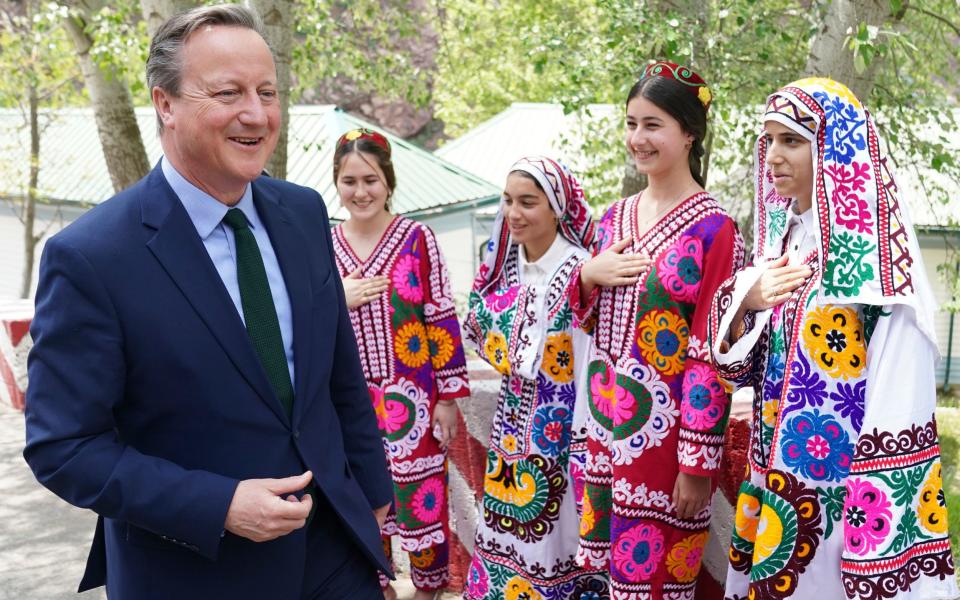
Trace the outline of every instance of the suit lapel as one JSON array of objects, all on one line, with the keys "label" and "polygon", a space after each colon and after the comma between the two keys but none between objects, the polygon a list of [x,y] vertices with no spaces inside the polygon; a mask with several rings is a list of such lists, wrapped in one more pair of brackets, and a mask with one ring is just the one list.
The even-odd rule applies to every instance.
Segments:
[{"label": "suit lapel", "polygon": [[148,247],[193,307],[240,373],[269,407],[285,423],[289,422],[272,389],[236,309],[197,232],[186,211],[166,181],[158,165],[149,176],[147,193],[142,197],[143,224],[156,230],[156,234],[146,243]]},{"label": "suit lapel", "polygon": [[294,216],[282,203],[273,190],[255,181],[253,185],[253,197],[258,213],[268,232],[282,272],[291,306],[293,321],[293,339],[295,390],[293,410],[293,426],[297,426],[306,408],[308,376],[310,372],[310,333],[312,325],[312,291],[307,253],[308,244],[304,234],[295,224]]}]

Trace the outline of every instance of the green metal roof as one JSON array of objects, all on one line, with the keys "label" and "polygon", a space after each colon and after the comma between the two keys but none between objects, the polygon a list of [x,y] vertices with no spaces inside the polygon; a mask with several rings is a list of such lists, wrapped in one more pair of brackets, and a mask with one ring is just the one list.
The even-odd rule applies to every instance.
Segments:
[{"label": "green metal roof", "polygon": [[[424,215],[497,202],[501,194],[498,187],[368,122],[346,113],[332,105],[290,106],[288,136],[288,181],[316,189],[324,198],[332,220],[344,220],[349,215],[340,205],[332,177],[332,157],[336,141],[343,132],[358,127],[368,127],[383,131],[393,145],[393,159],[399,184],[392,202],[395,211],[402,214]],[[101,148],[92,109],[75,108],[41,112],[41,167],[38,187],[42,197],[53,202],[97,204],[111,197],[114,193]],[[18,110],[0,110],[0,196],[17,198],[25,195],[29,162],[29,133]],[[160,159],[161,150],[155,127],[155,114],[152,107],[136,108],[137,121],[151,165]]]}]

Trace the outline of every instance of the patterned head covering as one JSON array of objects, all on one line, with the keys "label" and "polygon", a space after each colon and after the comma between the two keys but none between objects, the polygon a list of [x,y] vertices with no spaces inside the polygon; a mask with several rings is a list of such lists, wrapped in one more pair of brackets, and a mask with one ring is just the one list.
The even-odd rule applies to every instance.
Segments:
[{"label": "patterned head covering", "polygon": [[685,85],[689,91],[699,99],[705,110],[708,110],[712,99],[712,94],[704,79],[689,68],[672,62],[664,61],[658,61],[646,67],[640,79],[656,76],[673,79]]},{"label": "patterned head covering", "polygon": [[[899,303],[914,306],[920,328],[932,339],[933,300],[906,205],[894,179],[891,165],[884,153],[871,115],[847,87],[828,78],[806,78],[788,84],[770,96],[763,119],[777,121],[811,141],[813,176],[812,196],[821,280],[818,301],[822,304],[864,304],[878,306]],[[755,262],[776,258],[781,255],[791,200],[782,197],[775,191],[770,167],[766,163],[767,143],[762,132],[756,144],[755,165]]]},{"label": "patterned head covering", "polygon": [[369,140],[386,151],[387,155],[390,156],[392,152],[390,144],[386,137],[378,132],[368,128],[357,128],[346,132],[339,138],[336,144],[336,148],[338,149],[350,142],[360,139],[365,139]]},{"label": "patterned head covering", "polygon": [[[510,172],[520,171],[530,174],[545,192],[550,205],[559,222],[559,233],[572,244],[589,251],[594,241],[594,225],[591,214],[580,184],[567,167],[547,157],[538,156],[520,159],[511,167]],[[512,244],[508,227],[505,225],[503,197],[500,206],[487,247],[487,254],[474,282],[472,290],[483,296],[496,282],[501,274]]]}]

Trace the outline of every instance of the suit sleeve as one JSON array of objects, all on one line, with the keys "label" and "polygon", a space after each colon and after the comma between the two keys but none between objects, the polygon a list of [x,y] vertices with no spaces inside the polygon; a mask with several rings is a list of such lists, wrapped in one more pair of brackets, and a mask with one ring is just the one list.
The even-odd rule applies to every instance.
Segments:
[{"label": "suit sleeve", "polygon": [[330,387],[331,398],[339,418],[348,464],[372,508],[378,508],[391,502],[394,496],[392,480],[387,469],[386,458],[381,435],[378,429],[358,352],[356,340],[346,304],[342,282],[337,273],[331,231],[323,201],[317,197],[322,212],[321,227],[325,240],[330,267],[334,272],[338,306]]},{"label": "suit sleeve", "polygon": [[28,361],[25,459],[40,483],[71,504],[90,509],[103,516],[132,523],[212,559],[216,557],[228,509],[239,481],[206,471],[184,469],[173,462],[140,453],[117,436],[113,415],[114,408],[123,401],[126,370],[122,331],[109,294],[93,266],[81,252],[55,237],[47,243],[42,256],[36,302],[36,313],[30,330],[35,342]]}]

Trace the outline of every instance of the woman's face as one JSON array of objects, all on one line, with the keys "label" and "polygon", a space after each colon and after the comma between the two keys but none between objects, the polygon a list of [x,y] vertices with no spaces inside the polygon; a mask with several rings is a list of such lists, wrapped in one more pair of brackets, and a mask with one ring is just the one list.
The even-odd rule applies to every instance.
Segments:
[{"label": "woman's face", "polygon": [[386,210],[386,201],[389,195],[389,191],[385,183],[386,178],[374,155],[362,152],[351,152],[343,157],[336,184],[342,205],[347,209],[353,219],[363,220],[378,217]]},{"label": "woman's face", "polygon": [[625,141],[628,150],[633,157],[638,171],[649,176],[668,172],[680,163],[687,169],[689,153],[694,137],[683,130],[678,121],[648,99],[638,95],[627,103]]},{"label": "woman's face", "polygon": [[788,127],[776,121],[766,121],[764,125],[767,150],[765,159],[772,173],[774,186],[780,196],[796,199],[799,212],[804,212],[811,207],[813,176],[811,142]]},{"label": "woman's face", "polygon": [[513,241],[519,244],[537,244],[553,238],[557,230],[557,221],[546,194],[527,176],[514,172],[509,175],[503,193],[503,205],[504,217],[509,229]]}]

